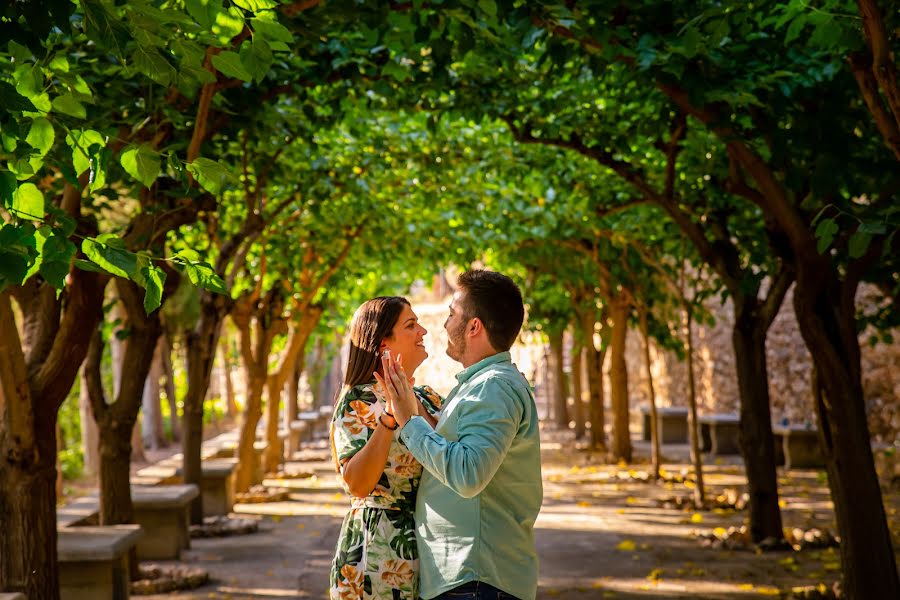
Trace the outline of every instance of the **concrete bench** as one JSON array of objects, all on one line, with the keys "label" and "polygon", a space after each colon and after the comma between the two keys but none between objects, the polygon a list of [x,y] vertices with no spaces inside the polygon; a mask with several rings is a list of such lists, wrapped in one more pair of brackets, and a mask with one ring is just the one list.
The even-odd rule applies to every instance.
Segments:
[{"label": "concrete bench", "polygon": [[818,434],[816,429],[799,426],[774,426],[773,431],[776,444],[776,464],[784,464],[786,469],[799,468],[821,468],[825,466],[825,462],[818,439]]},{"label": "concrete bench", "polygon": [[97,525],[99,517],[99,499],[95,496],[89,496],[80,498],[61,506],[57,507],[57,527],[64,527],[90,525]]},{"label": "concrete bench", "polygon": [[0,593],[0,600],[25,600],[25,596],[20,593]]},{"label": "concrete bench", "polygon": [[134,521],[143,528],[145,534],[137,544],[137,557],[141,560],[180,560],[182,549],[190,549],[189,510],[190,504],[199,494],[197,486],[191,484],[181,485],[147,486],[133,486],[131,491],[134,510]]},{"label": "concrete bench", "polygon": [[[688,428],[687,421],[688,409],[683,407],[658,407],[657,411],[658,425],[661,444],[683,444],[688,442]],[[641,407],[643,418],[643,437],[645,441],[650,441],[651,437],[650,416],[650,407]]]},{"label": "concrete bench", "polygon": [[293,421],[289,424],[287,445],[285,452],[289,461],[293,454],[300,450],[301,444],[311,438],[311,433],[312,429],[308,421],[298,419]]},{"label": "concrete bench", "polygon": [[60,592],[60,600],[128,600],[130,588],[128,554],[141,537],[142,531],[139,525],[118,525],[101,527],[68,527],[58,529],[58,553]]},{"label": "concrete bench", "polygon": [[702,450],[715,455],[740,454],[740,417],[736,414],[710,414],[698,418],[700,425],[703,444]]},{"label": "concrete bench", "polygon": [[[234,471],[238,460],[231,458],[218,458],[203,460],[200,488],[204,510],[204,516],[217,516],[226,515],[232,510],[234,503]],[[181,460],[174,458],[140,470],[131,480],[133,484],[152,485],[166,485],[183,484]]]}]

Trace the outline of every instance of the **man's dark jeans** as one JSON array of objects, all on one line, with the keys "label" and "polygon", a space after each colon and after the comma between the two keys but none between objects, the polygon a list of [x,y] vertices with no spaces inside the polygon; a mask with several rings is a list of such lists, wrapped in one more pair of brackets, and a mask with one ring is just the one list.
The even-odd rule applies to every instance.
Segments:
[{"label": "man's dark jeans", "polygon": [[518,600],[514,596],[483,582],[469,582],[443,593],[433,600]]}]

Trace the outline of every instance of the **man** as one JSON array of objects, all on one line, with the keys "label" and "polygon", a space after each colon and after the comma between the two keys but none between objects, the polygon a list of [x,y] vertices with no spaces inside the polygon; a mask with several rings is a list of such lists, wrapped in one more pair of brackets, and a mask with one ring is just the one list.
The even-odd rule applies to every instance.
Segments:
[{"label": "man", "polygon": [[511,362],[509,351],[521,328],[525,313],[521,293],[512,279],[496,272],[472,270],[461,275],[445,326],[449,337],[447,354],[465,368],[456,377],[459,383],[446,398],[440,419],[434,429],[416,411],[415,398],[402,370],[389,356],[383,359],[386,387],[402,437],[412,454],[424,467],[415,512],[420,563],[420,594],[425,600],[445,598],[483,600],[506,598],[532,600],[536,597],[538,562],[532,529],[542,501],[538,420],[533,396],[525,378]]}]

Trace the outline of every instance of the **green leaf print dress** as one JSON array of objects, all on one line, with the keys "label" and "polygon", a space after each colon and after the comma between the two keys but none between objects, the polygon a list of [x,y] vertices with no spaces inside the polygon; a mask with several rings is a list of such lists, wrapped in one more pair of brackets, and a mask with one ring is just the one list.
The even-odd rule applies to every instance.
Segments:
[{"label": "green leaf print dress", "polygon": [[[413,457],[400,438],[399,429],[394,432],[385,469],[374,490],[365,498],[351,497],[351,508],[343,522],[330,575],[330,599],[335,600],[418,600],[418,555],[415,536],[414,508],[422,467]],[[384,398],[373,382],[351,387],[337,403],[331,425],[335,453],[341,467],[364,446],[376,427],[377,418],[384,409]],[[428,412],[438,417],[442,401],[439,395],[427,386],[415,386],[414,391]],[[344,489],[349,494],[348,485],[344,482]]]}]

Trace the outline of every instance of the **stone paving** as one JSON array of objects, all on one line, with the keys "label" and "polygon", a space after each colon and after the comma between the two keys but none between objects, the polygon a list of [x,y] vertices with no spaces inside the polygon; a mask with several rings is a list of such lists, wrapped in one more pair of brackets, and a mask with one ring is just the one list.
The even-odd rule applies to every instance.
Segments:
[{"label": "stone paving", "polygon": [[[602,464],[584,450],[577,449],[566,434],[544,434],[543,453],[545,500],[535,531],[541,562],[539,598],[652,600],[697,598],[742,600],[777,596],[778,590],[817,581],[831,582],[838,578],[838,556],[834,550],[758,554],[748,551],[728,551],[703,548],[690,533],[742,524],[744,513],[721,510],[696,513],[658,507],[657,499],[691,491],[683,484],[651,484],[632,480],[643,475],[641,465],[623,466]],[[182,562],[209,570],[212,582],[194,592],[144,597],[152,600],[168,598],[269,599],[325,598],[328,569],[347,502],[331,466],[323,441],[318,447],[304,452],[288,465],[289,470],[311,472],[314,477],[266,482],[292,489],[289,500],[277,503],[236,505],[236,512],[260,519],[260,533],[237,537],[194,540]],[[833,527],[827,489],[818,470],[779,471],[786,527]],[[739,458],[726,458],[706,466],[707,487],[713,492],[744,484]],[[665,470],[674,475],[687,468],[687,446],[664,446]],[[893,531],[898,534],[898,491],[895,487],[886,497]],[[649,453],[646,443],[635,441],[638,460]]]}]

